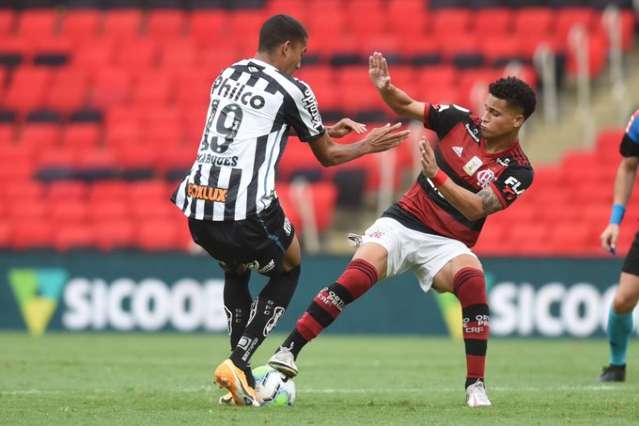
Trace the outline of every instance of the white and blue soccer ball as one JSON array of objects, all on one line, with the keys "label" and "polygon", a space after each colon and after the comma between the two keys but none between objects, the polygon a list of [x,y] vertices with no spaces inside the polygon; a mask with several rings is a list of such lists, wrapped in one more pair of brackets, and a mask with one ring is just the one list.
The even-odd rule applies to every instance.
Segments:
[{"label": "white and blue soccer ball", "polygon": [[256,385],[255,388],[258,398],[262,401],[262,405],[281,406],[288,406],[293,405],[296,397],[296,388],[293,380],[278,371],[267,365],[263,365],[252,370]]}]

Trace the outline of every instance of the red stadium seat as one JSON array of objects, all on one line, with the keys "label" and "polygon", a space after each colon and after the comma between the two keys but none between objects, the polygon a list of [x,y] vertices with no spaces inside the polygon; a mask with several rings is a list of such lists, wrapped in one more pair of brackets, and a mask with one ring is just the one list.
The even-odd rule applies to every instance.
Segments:
[{"label": "red stadium seat", "polygon": [[185,14],[182,10],[170,9],[156,9],[150,11],[146,25],[147,31],[148,34],[155,39],[173,39],[182,35],[185,30],[186,18]]},{"label": "red stadium seat", "polygon": [[472,22],[472,29],[482,38],[489,35],[502,36],[502,41],[508,38],[507,34],[511,31],[514,18],[513,10],[505,8],[499,8],[497,9],[482,9],[477,12],[475,17]]},{"label": "red stadium seat", "polygon": [[190,40],[175,39],[169,40],[162,44],[159,60],[161,66],[168,70],[172,70],[179,71],[185,68],[195,67],[199,62],[199,52],[196,45]]},{"label": "red stadium seat", "polygon": [[[438,66],[424,68],[417,70],[417,85],[422,88],[428,87],[429,88],[437,86],[452,86],[459,76],[457,70],[453,67],[449,65],[444,65]],[[392,73],[390,77],[394,79],[394,75]]]},{"label": "red stadium seat", "polygon": [[95,77],[92,98],[92,102],[99,106],[106,106],[125,102],[129,100],[133,80],[129,70],[125,68],[104,68],[99,71]]},{"label": "red stadium seat", "polygon": [[78,161],[79,167],[87,169],[115,169],[117,165],[114,155],[111,150],[104,148],[106,149],[97,149],[80,152]]},{"label": "red stadium seat", "polygon": [[47,95],[45,103],[52,109],[64,112],[69,112],[79,108],[87,102],[89,90],[88,78],[84,71],[76,70],[65,68],[55,74],[52,80],[51,87]]},{"label": "red stadium seat", "polygon": [[93,198],[88,205],[88,217],[92,223],[107,221],[124,221],[129,219],[131,213],[128,202],[123,199],[104,198],[100,197],[101,198]]},{"label": "red stadium seat", "polygon": [[111,66],[116,50],[116,43],[113,39],[105,38],[87,38],[78,42],[78,46],[75,51],[71,59],[71,66],[80,68],[83,71],[97,72],[103,68]]},{"label": "red stadium seat", "polygon": [[104,21],[104,34],[110,37],[114,37],[126,40],[135,39],[140,34],[142,22],[142,11],[135,9],[113,9],[106,11]]},{"label": "red stadium seat", "polygon": [[136,229],[137,233],[135,237],[137,246],[145,250],[152,251],[160,251],[182,249],[187,248],[187,241],[184,237],[184,233],[179,228],[186,228],[185,223],[172,220],[144,220],[137,223]]},{"label": "red stadium seat", "polygon": [[16,137],[15,127],[12,125],[0,124],[0,159],[3,153],[2,149],[7,147],[7,146],[11,147],[11,145],[15,141]]},{"label": "red stadium seat", "polygon": [[164,105],[170,103],[175,89],[172,76],[165,73],[157,72],[151,74],[147,73],[139,78],[132,92],[131,102],[143,107],[158,105]]},{"label": "red stadium seat", "polygon": [[[6,181],[3,186],[4,197],[6,200],[15,199],[20,199],[27,202],[31,202],[41,205],[46,192],[44,185],[30,179],[22,181],[17,180],[13,181]],[[19,211],[18,204],[15,204],[16,208],[16,211]]]},{"label": "red stadium seat", "polygon": [[126,68],[131,71],[135,71],[141,69],[148,69],[152,67],[157,63],[159,54],[159,43],[155,39],[147,38],[136,38],[122,43],[116,50],[114,60],[114,64]]},{"label": "red stadium seat", "polygon": [[20,145],[38,150],[56,145],[59,143],[60,135],[60,127],[52,124],[29,124],[23,128],[19,138]]},{"label": "red stadium seat", "polygon": [[58,22],[58,12],[54,9],[26,9],[18,16],[17,34],[22,37],[33,39],[37,39],[43,37],[47,37],[53,35]]},{"label": "red stadium seat", "polygon": [[49,70],[36,67],[20,67],[14,74],[10,85],[4,98],[3,105],[8,108],[17,110],[21,112],[25,112],[39,107],[44,106],[45,96],[50,83],[51,75]]},{"label": "red stadium seat", "polygon": [[[383,34],[387,29],[386,14],[381,8],[377,8],[375,4],[367,0],[364,2],[351,2],[350,5],[351,13],[347,13],[346,20],[346,26],[348,31],[353,34],[368,36],[373,36]],[[362,11],[366,10],[366,19],[362,19]]]},{"label": "red stadium seat", "polygon": [[581,8],[565,8],[559,9],[556,21],[555,29],[555,33],[561,37],[566,37],[573,26],[578,24],[583,26],[586,31],[589,31],[593,26],[596,15],[592,8],[585,7]]},{"label": "red stadium seat", "polygon": [[[471,13],[469,9],[459,8],[448,8],[435,11],[432,16],[431,27],[433,34],[442,36],[446,35],[449,40],[459,39],[459,33],[466,33],[469,29],[471,21]],[[454,37],[450,36],[454,34]]]},{"label": "red stadium seat", "polygon": [[146,200],[150,199],[157,200],[168,200],[172,192],[173,188],[168,186],[164,181],[156,180],[149,181],[144,181],[130,184],[129,187],[128,196],[131,201],[136,200]]},{"label": "red stadium seat", "polygon": [[190,36],[203,46],[224,46],[227,39],[221,36],[226,33],[228,26],[229,14],[225,11],[217,9],[218,10],[194,10],[190,16]]},{"label": "red stadium seat", "polygon": [[[424,11],[406,13],[399,10],[394,10],[390,9],[387,18],[387,31],[392,34],[395,34],[408,40],[417,37],[421,37],[426,33],[429,26],[429,16],[422,12]],[[419,4],[420,9],[423,8]]]},{"label": "red stadium seat", "polygon": [[89,191],[89,199],[93,202],[100,200],[121,201],[128,197],[128,186],[126,183],[118,181],[99,181],[92,185]]},{"label": "red stadium seat", "polygon": [[16,18],[15,13],[12,9],[0,9],[0,36],[4,37],[8,34],[13,31],[13,26]]},{"label": "red stadium seat", "polygon": [[69,10],[65,11],[60,32],[64,37],[74,40],[79,40],[83,38],[91,38],[97,36],[100,29],[102,18],[100,11],[88,9],[83,9],[79,10]]},{"label": "red stadium seat", "polygon": [[516,13],[514,23],[514,31],[522,35],[523,36],[535,34],[547,34],[552,31],[554,24],[554,12],[549,8],[521,8]]},{"label": "red stadium seat", "polygon": [[70,124],[65,127],[62,138],[62,144],[66,149],[79,150],[91,149],[96,148],[101,136],[101,131],[99,125],[88,123],[80,123],[78,124]]},{"label": "red stadium seat", "polygon": [[59,182],[55,182],[49,185],[46,198],[47,204],[66,203],[64,202],[76,201],[84,203],[88,194],[88,187],[85,183],[79,182],[72,182],[63,181]]},{"label": "red stadium seat", "polygon": [[48,207],[51,209],[50,214],[53,221],[57,224],[80,224],[86,222],[88,217],[88,207],[86,201],[82,200],[83,201],[78,200],[74,201],[70,200],[58,200],[58,202]]},{"label": "red stadium seat", "polygon": [[95,228],[95,239],[97,247],[102,250],[107,251],[124,248],[130,248],[134,246],[135,242],[134,238],[135,234],[135,226],[128,220],[122,219],[120,220],[107,220],[96,222],[94,226]]},{"label": "red stadium seat", "polygon": [[22,220],[15,223],[14,231],[11,237],[12,239],[12,247],[19,250],[34,248],[43,248],[51,246],[54,226],[51,222],[44,220],[34,220],[32,221]]},{"label": "red stadium seat", "polygon": [[86,224],[73,224],[55,228],[53,239],[53,245],[56,250],[61,251],[65,251],[73,249],[78,249],[91,247],[95,246],[96,240],[94,227]]}]

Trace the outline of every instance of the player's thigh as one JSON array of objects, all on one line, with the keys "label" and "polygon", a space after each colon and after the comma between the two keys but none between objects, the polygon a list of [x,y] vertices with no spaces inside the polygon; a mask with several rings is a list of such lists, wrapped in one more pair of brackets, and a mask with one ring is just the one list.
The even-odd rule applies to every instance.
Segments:
[{"label": "player's thigh", "polygon": [[443,268],[433,277],[433,288],[439,292],[453,292],[454,288],[454,277],[459,271],[465,268],[474,268],[483,271],[481,263],[478,258],[470,254],[463,254],[453,258],[445,264]]},{"label": "player's thigh", "polygon": [[627,313],[632,311],[636,305],[639,298],[639,276],[625,272],[621,272],[620,281],[613,300],[613,304],[614,308],[617,313]]},{"label": "player's thigh", "polygon": [[301,264],[301,249],[299,241],[295,235],[293,235],[293,238],[286,252],[282,261],[282,267],[283,271],[287,272],[293,269]]}]

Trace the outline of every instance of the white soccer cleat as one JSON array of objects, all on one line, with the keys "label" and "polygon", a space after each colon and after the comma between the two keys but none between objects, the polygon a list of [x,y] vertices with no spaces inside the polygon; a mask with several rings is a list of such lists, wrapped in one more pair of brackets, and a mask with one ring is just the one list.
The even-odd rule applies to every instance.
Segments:
[{"label": "white soccer cleat", "polygon": [[480,379],[474,383],[470,385],[466,388],[467,404],[468,406],[473,408],[478,407],[486,407],[492,405],[487,395],[484,383]]},{"label": "white soccer cleat", "polygon": [[298,373],[298,369],[295,363],[294,356],[290,349],[284,347],[280,347],[278,351],[268,360],[268,365],[290,378],[295,377]]}]

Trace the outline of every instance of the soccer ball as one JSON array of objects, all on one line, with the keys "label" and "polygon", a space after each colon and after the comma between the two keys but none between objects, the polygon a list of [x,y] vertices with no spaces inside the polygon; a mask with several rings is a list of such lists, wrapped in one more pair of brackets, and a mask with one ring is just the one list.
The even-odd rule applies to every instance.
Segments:
[{"label": "soccer ball", "polygon": [[269,366],[265,365],[253,369],[253,374],[256,384],[255,388],[258,398],[262,401],[262,405],[283,406],[288,406],[293,405],[296,397],[296,389],[293,380],[287,377],[283,374]]}]

